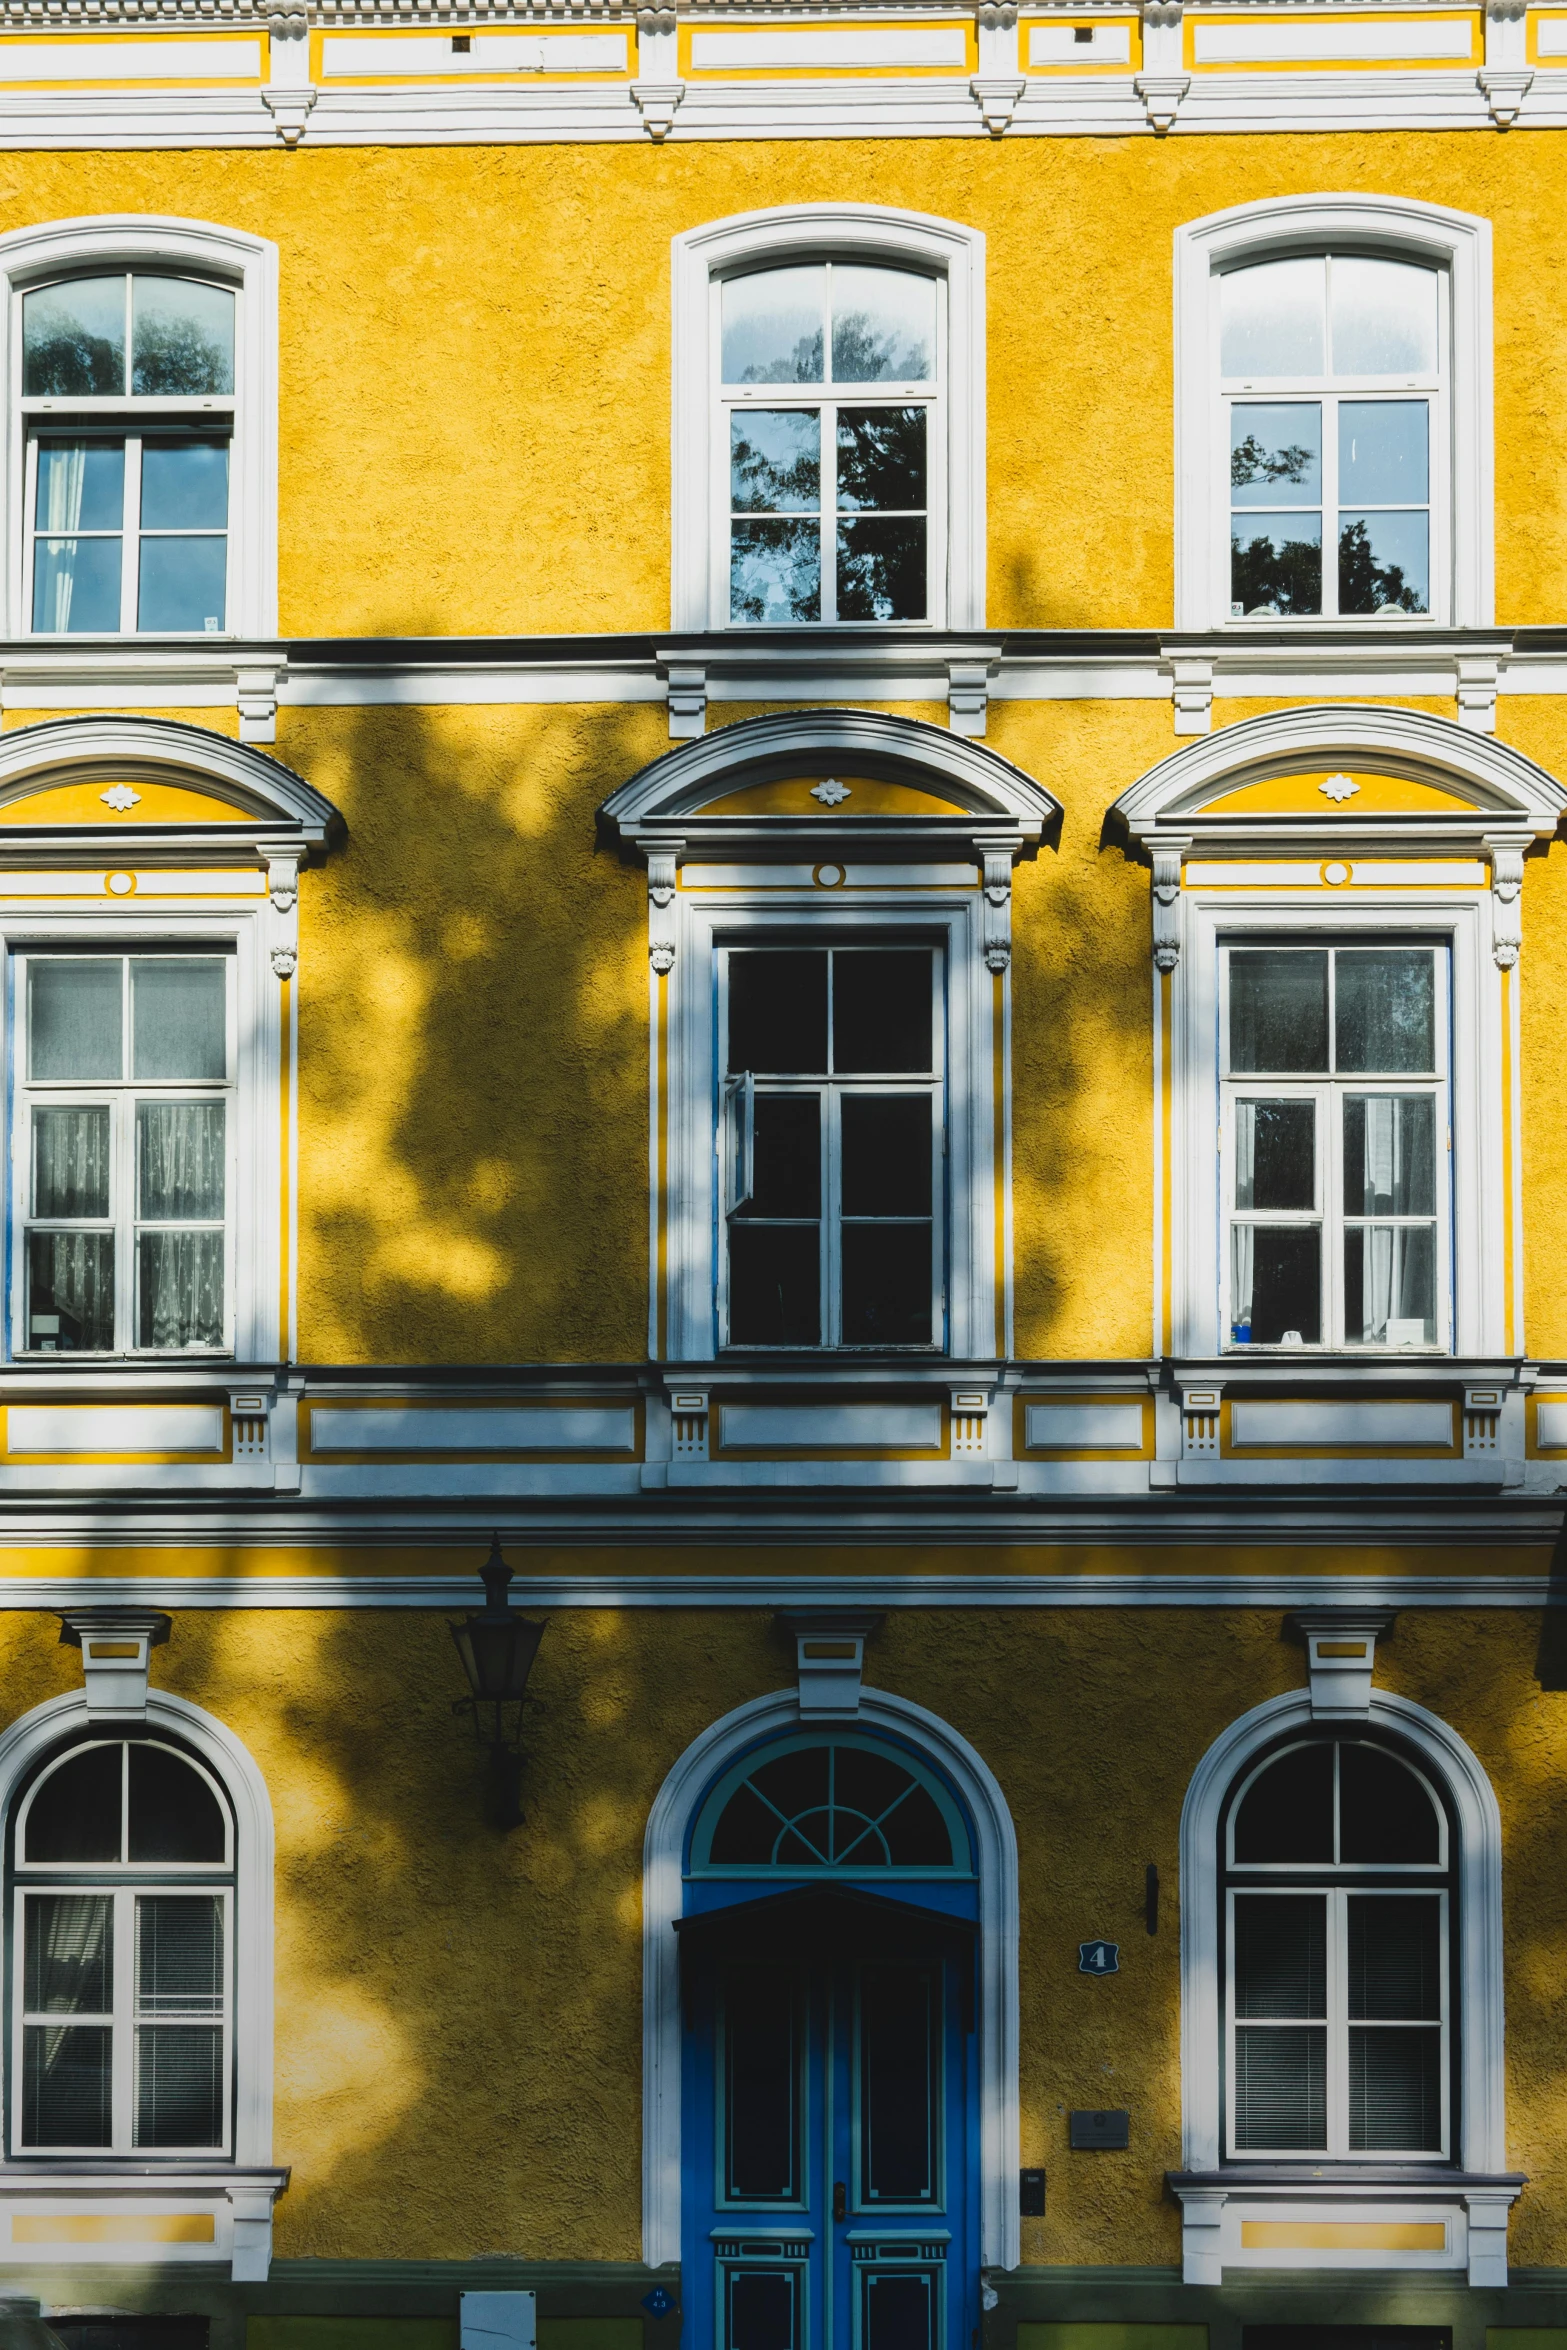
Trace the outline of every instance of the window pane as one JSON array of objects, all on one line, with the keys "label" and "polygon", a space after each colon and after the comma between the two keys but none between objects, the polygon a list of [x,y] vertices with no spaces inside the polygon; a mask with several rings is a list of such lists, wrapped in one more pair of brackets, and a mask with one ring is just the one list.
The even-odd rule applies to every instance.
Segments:
[{"label": "window pane", "polygon": [[929,1095],[899,1096],[850,1095],[842,1100],[842,1212],[847,1216],[930,1216],[932,1196],[932,1104]]},{"label": "window pane", "polygon": [[783,625],[817,621],[821,615],[820,531],[816,520],[804,521],[765,520],[732,524],[730,619],[755,624]]},{"label": "window pane", "polygon": [[1229,957],[1229,1066],[1236,1072],[1267,1071],[1286,1073],[1321,1072],[1327,1069],[1327,955],[1319,950],[1236,950]]},{"label": "window pane", "polygon": [[1428,498],[1428,403],[1424,401],[1345,401],[1339,406],[1340,505],[1424,505]]},{"label": "window pane", "polygon": [[1235,1204],[1238,1209],[1312,1209],[1316,1203],[1315,1104],[1309,1101],[1242,1101],[1235,1104]]},{"label": "window pane", "polygon": [[1321,607],[1321,518],[1319,513],[1276,514],[1248,513],[1232,519],[1231,616],[1294,616],[1318,614]]},{"label": "window pane", "polygon": [[1236,2095],[1235,2142],[1238,2150],[1324,2150],[1326,2142],[1325,2078],[1326,2028],[1238,2028],[1236,2032]]},{"label": "window pane", "polygon": [[140,544],[137,628],[142,631],[172,631],[186,633],[212,633],[223,629],[226,618],[227,538],[221,535],[209,537],[147,537]]},{"label": "window pane", "polygon": [[819,410],[758,409],[731,415],[731,502],[736,513],[816,512],[820,504],[821,423]]},{"label": "window pane", "polygon": [[143,446],[140,522],[143,530],[225,530],[228,518],[229,443],[225,440],[176,440],[148,439]]},{"label": "window pane", "polygon": [[1220,279],[1221,337],[1221,372],[1225,377],[1320,376],[1325,370],[1325,262],[1319,255],[1228,271]]},{"label": "window pane", "polygon": [[111,2071],[110,2067],[111,2029],[106,2026],[26,2026],[23,2035],[23,2138],[32,2147],[108,2147],[112,2141]]},{"label": "window pane", "polygon": [[922,407],[885,407],[859,410],[840,409],[837,424],[837,504],[840,511],[923,509],[927,502],[926,442],[928,412]]},{"label": "window pane", "polygon": [[1346,614],[1390,615],[1397,612],[1424,613],[1429,609],[1429,517],[1423,512],[1393,512],[1358,515],[1341,513],[1338,550],[1340,610]]},{"label": "window pane", "polygon": [[783,1968],[747,1967],[728,1970],[724,1988],[724,2103],[727,2199],[746,2202],[796,2201],[801,2197],[800,2128],[800,2051],[798,2041],[798,1993],[795,1975]]},{"label": "window pane", "polygon": [[108,1217],[110,1210],[110,1115],[107,1105],[33,1109],[33,1214],[46,1218]]},{"label": "window pane", "polygon": [[1437,2152],[1441,2143],[1440,2034],[1436,2029],[1404,2031],[1358,2027],[1349,2034],[1349,2130],[1351,2151]]},{"label": "window pane", "polygon": [[902,1764],[884,1753],[841,1745],[834,1749],[834,1791],[838,1812],[835,1835],[835,1858],[859,1866],[866,1862],[948,1869],[960,1865],[953,1854],[951,1833],[932,1797]]},{"label": "window pane", "polygon": [[1340,1747],[1341,1814],[1340,1853],[1345,1862],[1401,1862],[1437,1864],[1441,1858],[1440,1823],[1432,1798],[1418,1777],[1393,1755],[1374,1747],[1349,1742]]},{"label": "window pane", "polygon": [[24,2006],[32,2014],[103,2015],[113,2010],[113,1955],[112,1898],[107,1895],[64,1894],[28,1896],[25,1906]]},{"label": "window pane", "polygon": [[891,621],[923,619],[927,600],[927,525],[924,519],[866,519],[839,523],[837,533],[837,597],[839,618],[845,621]]},{"label": "window pane", "polygon": [[170,1349],[222,1346],[225,1334],[224,1287],[224,1235],[220,1232],[144,1232],[138,1239],[138,1346]]},{"label": "window pane", "polygon": [[132,1073],[136,1079],[221,1080],[226,1076],[226,967],[223,961],[176,957],[133,960],[131,967],[133,1044]]},{"label": "window pane", "polygon": [[1415,1897],[1353,1896],[1348,1903],[1348,2013],[1351,2021],[1441,2021],[1440,1902],[1436,1895]]},{"label": "window pane", "polygon": [[834,268],[832,287],[832,373],[837,382],[930,381],[935,373],[937,281],[915,273],[883,268],[839,265]]},{"label": "window pane", "polygon": [[122,540],[117,537],[41,539],[35,541],[32,629],[40,633],[110,633],[120,630],[121,619]]},{"label": "window pane", "polygon": [[932,1000],[932,956],[928,949],[850,951],[836,952],[833,970],[833,1069],[838,1074],[903,1073],[928,1072],[933,1069]]},{"label": "window pane", "polygon": [[1366,257],[1334,258],[1332,266],[1332,365],[1335,375],[1431,375],[1438,366],[1438,272],[1421,266]]},{"label": "window pane", "polygon": [[43,1351],[110,1351],[114,1344],[114,1235],[106,1233],[34,1231],[28,1235],[28,1346]]},{"label": "window pane", "polygon": [[863,1968],[859,1981],[860,2103],[858,2142],[860,2200],[870,2205],[929,2203],[939,2199],[939,2032],[942,1998],[940,1975],[931,1969],[889,1965]]},{"label": "window pane", "polygon": [[23,299],[23,396],[112,396],[124,394],[125,277],[121,276],[77,279],[26,294]]},{"label": "window pane", "polygon": [[193,281],[136,275],[132,284],[132,389],[136,395],[163,396],[234,393],[235,296],[231,291]]},{"label": "window pane", "polygon": [[224,1816],[216,1797],[205,1780],[176,1754],[154,1745],[134,1741],[128,1746],[129,1776],[128,1858],[133,1862],[223,1862],[226,1848]]},{"label": "window pane", "polygon": [[139,2014],[222,2015],[224,2003],[224,1964],[222,1903],[216,1895],[159,1895],[140,1896],[136,1902],[136,1997]]},{"label": "window pane", "polygon": [[213,2147],[222,2143],[223,2125],[222,2032],[217,2026],[143,2026],[136,2032],[136,2111],[135,2144],[139,2147]]},{"label": "window pane", "polygon": [[1317,1227],[1232,1226],[1232,1335],[1236,1342],[1275,1346],[1287,1340],[1307,1345],[1320,1343],[1321,1311],[1321,1234]]},{"label": "window pane", "polygon": [[1316,403],[1236,404],[1231,408],[1231,469],[1232,503],[1237,509],[1317,508],[1321,501],[1321,407]]},{"label": "window pane", "polygon": [[732,951],[728,968],[729,1072],[736,1074],[749,1070],[762,1074],[825,1074],[827,1070],[827,1036],[828,958],[826,953],[781,950]]},{"label": "window pane", "polygon": [[742,1215],[819,1218],[821,1187],[820,1103],[817,1095],[760,1096],[755,1101],[753,1188],[751,1198],[737,1213]]},{"label": "window pane", "polygon": [[35,527],[40,533],[120,532],[124,518],[124,444],[119,441],[46,439],[38,443]]},{"label": "window pane", "polygon": [[820,1341],[820,1284],[819,1229],[816,1225],[769,1225],[735,1220],[729,1224],[729,1338],[736,1345],[816,1346]]},{"label": "window pane", "polygon": [[1430,949],[1339,950],[1336,971],[1336,1066],[1342,1071],[1395,1074],[1432,1072],[1435,1067],[1435,1012],[1434,957]]},{"label": "window pane", "polygon": [[1346,1096],[1344,1102],[1344,1206],[1346,1215],[1426,1215],[1435,1212],[1435,1101],[1430,1095]]},{"label": "window pane", "polygon": [[1241,1803],[1235,1821],[1233,1845],[1236,1863],[1331,1863],[1333,1859],[1333,1749],[1327,1744],[1309,1744],[1286,1753],[1259,1774]]},{"label": "window pane", "polygon": [[1234,1950],[1235,2013],[1240,2018],[1323,2018],[1326,2013],[1326,1904],[1324,1896],[1256,1896],[1247,1894],[1234,1899]]},{"label": "window pane", "polygon": [[1347,1342],[1393,1346],[1430,1345],[1436,1342],[1435,1226],[1378,1226],[1370,1225],[1345,1234],[1345,1333]]},{"label": "window pane", "polygon": [[845,1224],[842,1229],[843,1341],[846,1345],[923,1346],[931,1343],[932,1293],[932,1227],[927,1221],[907,1224]]},{"label": "window pane", "polygon": [[722,281],[722,381],[731,384],[823,381],[826,272],[821,265],[761,272]]},{"label": "window pane", "polygon": [[138,1215],[151,1220],[186,1221],[219,1219],[224,1213],[226,1104],[221,1101],[149,1101],[137,1104]]},{"label": "window pane", "polygon": [[122,1746],[117,1743],[91,1747],[65,1761],[41,1782],[27,1815],[25,1859],[29,1862],[117,1862],[121,1857]]}]

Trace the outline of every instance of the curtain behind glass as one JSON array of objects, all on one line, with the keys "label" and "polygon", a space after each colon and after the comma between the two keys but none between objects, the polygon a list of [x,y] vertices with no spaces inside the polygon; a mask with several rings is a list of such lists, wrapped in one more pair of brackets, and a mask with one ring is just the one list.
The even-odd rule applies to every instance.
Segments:
[{"label": "curtain behind glass", "polygon": [[[23,2135],[34,2146],[106,2147],[112,2139],[111,2029],[108,2025],[26,2025],[23,2035]],[[106,1895],[67,1894],[29,1897],[25,1911],[23,1999],[29,2012],[56,2015],[107,2014],[112,2006],[112,1900]]]}]

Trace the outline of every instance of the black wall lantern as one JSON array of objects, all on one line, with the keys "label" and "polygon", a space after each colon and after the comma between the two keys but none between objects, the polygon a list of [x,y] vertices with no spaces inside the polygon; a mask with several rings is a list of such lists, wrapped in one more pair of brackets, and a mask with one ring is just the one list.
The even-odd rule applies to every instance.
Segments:
[{"label": "black wall lantern", "polygon": [[471,1696],[455,1701],[454,1712],[470,1712],[478,1741],[490,1749],[486,1815],[493,1825],[507,1830],[522,1823],[520,1805],[522,1712],[530,1673],[547,1624],[528,1620],[511,1609],[506,1596],[514,1575],[502,1556],[497,1533],[481,1575],[486,1594],[485,1608],[449,1626],[468,1680]]}]

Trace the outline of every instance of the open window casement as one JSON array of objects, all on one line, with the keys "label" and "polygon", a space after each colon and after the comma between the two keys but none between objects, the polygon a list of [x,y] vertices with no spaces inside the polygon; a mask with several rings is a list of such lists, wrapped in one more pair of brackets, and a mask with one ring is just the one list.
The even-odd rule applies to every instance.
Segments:
[{"label": "open window casement", "polygon": [[626,784],[604,805],[603,822],[648,868],[652,1109],[651,1349],[657,1359],[692,1361],[761,1350],[989,1357],[1008,1345],[1006,1034],[1012,864],[1057,822],[1058,805],[1037,783],[988,751],[946,729],[845,709],[744,721],[668,754]]},{"label": "open window casement", "polygon": [[8,1288],[5,1328],[9,1359],[44,1370],[66,1358],[132,1366],[191,1360],[273,1361],[288,1350],[294,1044],[298,871],[324,848],[335,812],[311,787],[259,751],[179,722],[104,716],[17,729],[0,744],[0,878],[26,870],[26,890],[0,886],[0,948],[8,962],[6,1001]]},{"label": "open window casement", "polygon": [[1557,830],[1567,791],[1519,753],[1446,720],[1398,709],[1320,707],[1281,712],[1231,727],[1164,760],[1116,803],[1115,814],[1153,866],[1160,1303],[1157,1351],[1202,1358],[1258,1353],[1489,1355],[1523,1348],[1517,977],[1525,851]]}]

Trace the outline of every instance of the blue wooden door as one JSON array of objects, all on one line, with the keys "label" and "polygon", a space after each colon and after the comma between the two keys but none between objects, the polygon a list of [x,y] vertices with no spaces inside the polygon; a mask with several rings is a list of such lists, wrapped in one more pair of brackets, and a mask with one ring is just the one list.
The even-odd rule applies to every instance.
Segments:
[{"label": "blue wooden door", "polygon": [[971,1926],[876,1897],[803,1894],[700,1921],[707,1931],[686,1945],[684,2350],[976,2350],[978,2335],[977,2146]]}]

